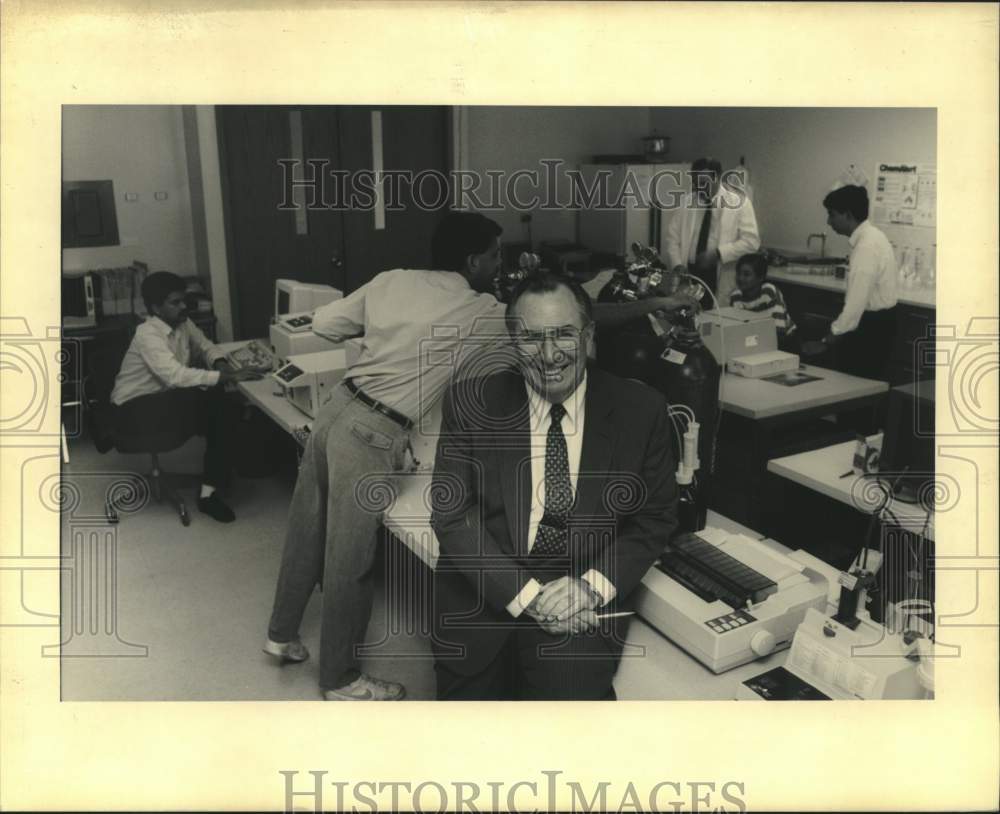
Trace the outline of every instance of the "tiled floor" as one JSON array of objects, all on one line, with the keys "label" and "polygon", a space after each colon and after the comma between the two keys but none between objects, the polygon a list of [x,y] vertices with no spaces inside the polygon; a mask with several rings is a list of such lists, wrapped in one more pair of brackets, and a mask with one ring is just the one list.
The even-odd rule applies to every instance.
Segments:
[{"label": "tiled floor", "polygon": [[[70,441],[71,463],[63,467],[63,476],[80,490],[80,504],[63,519],[63,553],[78,556],[62,583],[63,624],[62,695],[63,700],[318,700],[319,612],[322,594],[315,594],[306,613],[300,635],[314,655],[307,663],[279,667],[260,650],[265,635],[282,548],[287,509],[293,486],[290,477],[237,478],[228,499],[238,518],[233,524],[220,524],[197,512],[193,487],[185,493],[193,522],[185,529],[171,506],[153,501],[112,527],[102,522],[104,494],[115,473],[146,472],[149,459],[112,452],[100,456],[87,439]],[[386,597],[412,595],[412,590],[385,592],[385,580],[379,578],[368,642],[384,642],[363,664],[373,674],[405,683],[409,699],[426,700],[434,697],[434,678],[428,640],[406,608],[396,608]],[[167,471],[198,472],[202,445],[197,439],[161,460]],[[421,574],[408,551],[397,545],[379,560],[380,570],[398,572],[401,562],[408,572]]]}]

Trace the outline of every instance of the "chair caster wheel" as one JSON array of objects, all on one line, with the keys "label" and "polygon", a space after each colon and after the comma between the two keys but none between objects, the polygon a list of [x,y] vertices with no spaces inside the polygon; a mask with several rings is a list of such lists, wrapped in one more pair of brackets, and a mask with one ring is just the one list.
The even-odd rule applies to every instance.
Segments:
[{"label": "chair caster wheel", "polygon": [[180,518],[182,525],[186,527],[190,525],[191,520],[185,506],[181,506],[179,512]]}]

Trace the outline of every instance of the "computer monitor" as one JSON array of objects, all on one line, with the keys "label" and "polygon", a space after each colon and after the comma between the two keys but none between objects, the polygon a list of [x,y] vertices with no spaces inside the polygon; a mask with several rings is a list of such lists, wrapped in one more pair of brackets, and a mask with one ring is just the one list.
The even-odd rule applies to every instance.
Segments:
[{"label": "computer monitor", "polygon": [[887,420],[879,467],[880,471],[894,485],[894,497],[905,502],[924,504],[926,508],[933,509],[933,485],[935,477],[935,437],[919,430],[934,426],[935,399],[934,394],[935,380],[925,380],[891,388],[888,399]]},{"label": "computer monitor", "polygon": [[311,312],[325,304],[341,298],[342,292],[328,285],[301,282],[289,279],[277,279],[275,285],[275,316],[292,313],[298,313]]}]

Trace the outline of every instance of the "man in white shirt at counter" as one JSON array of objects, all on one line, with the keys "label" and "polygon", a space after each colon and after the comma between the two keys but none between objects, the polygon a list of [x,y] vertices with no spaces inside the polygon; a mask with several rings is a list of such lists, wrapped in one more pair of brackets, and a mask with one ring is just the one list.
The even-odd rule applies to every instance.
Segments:
[{"label": "man in white shirt at counter", "polygon": [[[440,222],[431,240],[432,270],[397,269],[384,272],[348,296],[315,311],[312,330],[335,341],[363,335],[363,352],[317,416],[304,452],[292,502],[273,609],[263,650],[281,662],[304,662],[310,654],[299,638],[299,627],[315,585],[322,584],[323,597],[320,642],[320,689],[325,701],[400,700],[406,694],[402,684],[362,673],[357,655],[370,619],[374,584],[373,563],[381,513],[366,495],[378,489],[377,479],[407,468],[411,461],[409,431],[441,396],[466,352],[490,361],[489,350],[510,353],[504,306],[490,293],[500,261],[499,225],[478,213],[452,212]],[[604,319],[625,321],[655,310],[690,306],[689,298],[678,296],[604,307]],[[470,357],[469,375],[476,373]]]},{"label": "man in white shirt at counter", "polygon": [[258,378],[262,372],[252,369],[232,370],[221,351],[187,317],[184,280],[171,272],[155,272],[143,281],[141,291],[149,316],[137,329],[118,371],[111,397],[114,408],[113,420],[117,431],[133,435],[156,431],[163,423],[205,436],[204,472],[198,504],[199,510],[220,522],[232,522],[236,515],[221,499],[217,490],[226,486],[232,468],[232,420],[220,384]]},{"label": "man in white shirt at counter", "polygon": [[730,292],[736,288],[735,265],[740,256],[758,251],[760,244],[754,208],[744,190],[722,186],[721,162],[705,156],[694,161],[691,168],[692,193],[685,195],[683,206],[669,216],[665,238],[665,248],[668,266],[678,272],[689,272],[703,279],[713,291],[720,305],[728,305]]},{"label": "man in white shirt at counter", "polygon": [[869,198],[864,186],[846,185],[830,192],[822,202],[828,213],[827,223],[837,233],[848,237],[851,247],[844,307],[823,339],[803,343],[802,351],[805,356],[815,356],[833,347],[837,365],[846,372],[866,378],[884,380],[896,333],[897,311],[897,269],[893,249],[885,234],[869,222]]}]

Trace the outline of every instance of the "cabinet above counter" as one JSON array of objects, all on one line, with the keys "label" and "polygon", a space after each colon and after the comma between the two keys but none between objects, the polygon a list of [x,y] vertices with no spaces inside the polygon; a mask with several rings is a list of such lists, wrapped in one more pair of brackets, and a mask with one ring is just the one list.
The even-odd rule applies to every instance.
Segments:
[{"label": "cabinet above counter", "polygon": [[[790,271],[789,267],[770,266],[768,273],[768,280],[779,284],[784,283],[804,286],[812,288],[844,294],[846,290],[846,280],[838,279],[831,274],[824,274]],[[901,285],[898,289],[898,301],[903,304],[924,308],[935,308],[935,292],[932,288],[905,287]]]}]

